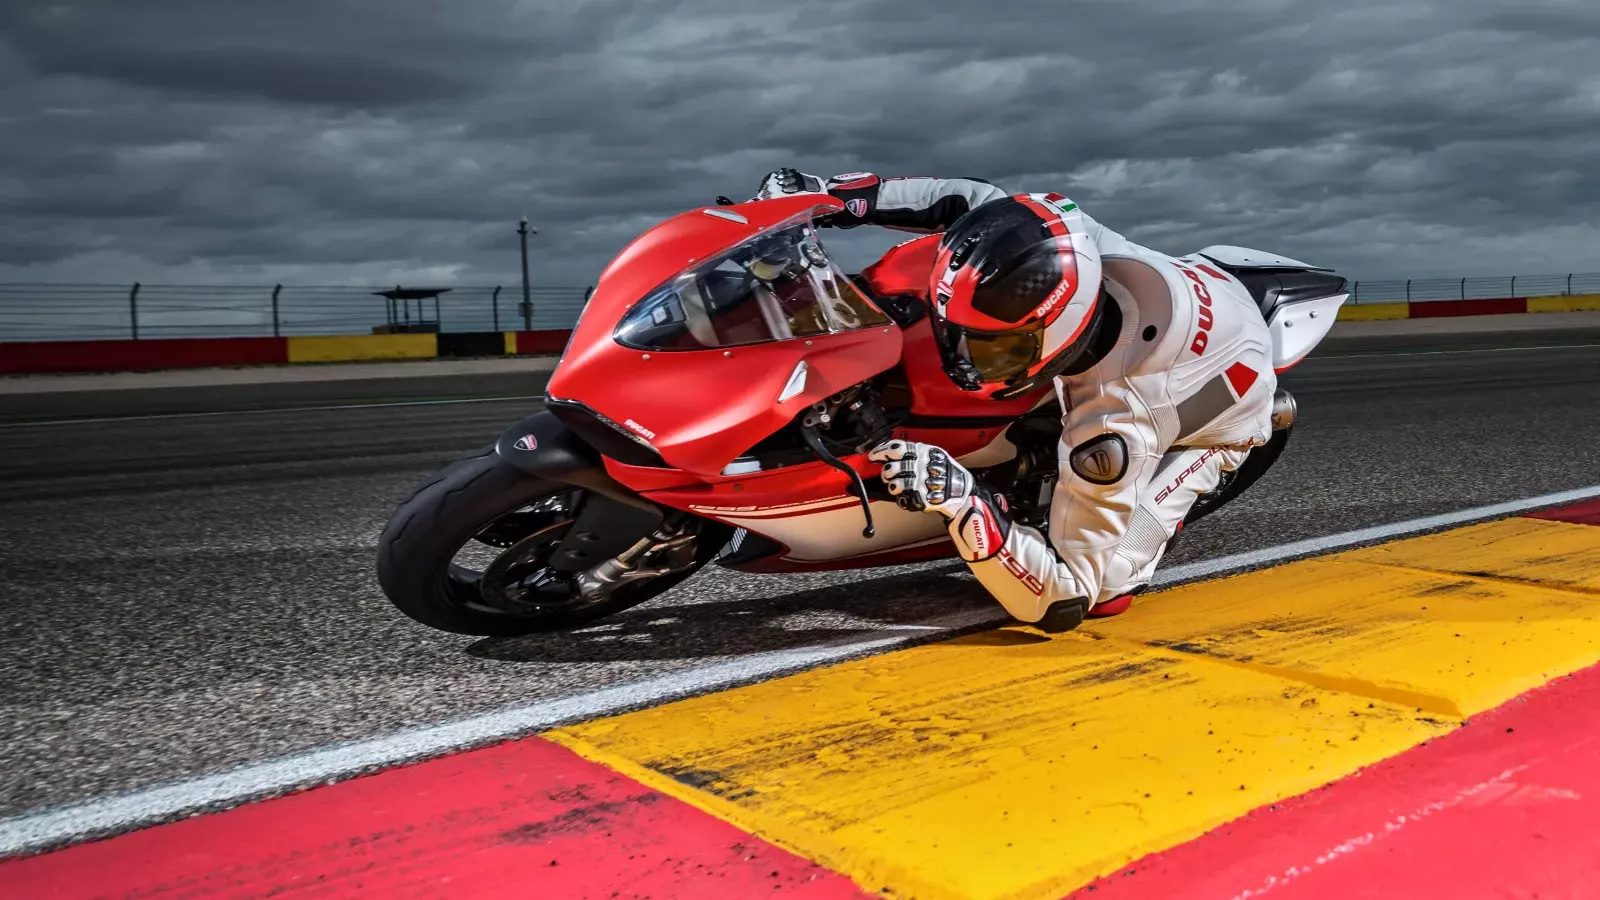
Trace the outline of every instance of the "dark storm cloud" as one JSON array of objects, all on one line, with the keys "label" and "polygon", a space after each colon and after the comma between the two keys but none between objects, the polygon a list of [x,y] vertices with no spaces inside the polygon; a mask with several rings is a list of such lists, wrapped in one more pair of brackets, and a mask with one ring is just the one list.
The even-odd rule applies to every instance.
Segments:
[{"label": "dark storm cloud", "polygon": [[[1590,161],[1600,136],[1600,15],[1592,3],[1380,2],[1017,2],[986,9],[965,3],[856,2],[763,8],[731,0],[648,4],[559,2],[145,2],[19,4],[0,12],[0,125],[0,280],[275,279],[384,282],[412,274],[474,283],[515,280],[515,217],[526,212],[543,231],[533,244],[537,282],[583,284],[630,238],[662,216],[724,194],[747,197],[764,171],[788,163],[822,174],[850,170],[986,177],[1014,190],[1063,190],[1108,224],[1163,250],[1186,251],[1213,241],[1254,245],[1337,265],[1359,275],[1600,269],[1595,218],[1600,172]],[[875,240],[859,231],[841,238],[861,256]]]}]

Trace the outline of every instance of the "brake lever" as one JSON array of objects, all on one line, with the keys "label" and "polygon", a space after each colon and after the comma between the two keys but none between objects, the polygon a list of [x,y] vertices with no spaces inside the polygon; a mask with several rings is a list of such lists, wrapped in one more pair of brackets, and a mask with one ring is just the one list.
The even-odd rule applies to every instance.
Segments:
[{"label": "brake lever", "polygon": [[870,505],[870,499],[863,479],[857,471],[836,457],[825,447],[817,430],[813,426],[802,425],[800,429],[802,436],[809,448],[820,461],[847,474],[851,479],[857,491],[865,520],[865,526],[862,532],[864,538],[873,538],[876,532]]}]

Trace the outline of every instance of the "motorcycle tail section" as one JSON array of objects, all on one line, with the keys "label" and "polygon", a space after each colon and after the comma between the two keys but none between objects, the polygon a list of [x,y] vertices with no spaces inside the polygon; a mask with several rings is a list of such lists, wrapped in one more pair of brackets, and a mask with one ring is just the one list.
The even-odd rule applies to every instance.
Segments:
[{"label": "motorcycle tail section", "polygon": [[1349,294],[1341,293],[1331,296],[1282,304],[1275,309],[1267,322],[1272,341],[1274,369],[1281,373],[1304,359],[1326,336],[1337,319],[1338,310],[1348,299]]}]

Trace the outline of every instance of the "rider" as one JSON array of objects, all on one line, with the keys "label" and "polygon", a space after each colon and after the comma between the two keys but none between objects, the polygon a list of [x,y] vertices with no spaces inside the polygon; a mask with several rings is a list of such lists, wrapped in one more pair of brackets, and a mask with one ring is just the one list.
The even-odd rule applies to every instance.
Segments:
[{"label": "rider", "polygon": [[1009,195],[982,179],[887,178],[859,172],[824,179],[786,168],[767,175],[757,198],[823,192],[844,201],[845,209],[824,223],[842,228],[866,224],[942,235],[930,280],[931,312],[951,376],[962,388],[1012,398],[1052,381],[1065,416],[1047,539],[1033,528],[1009,522],[1004,502],[938,446],[896,439],[875,447],[869,458],[885,463],[881,476],[902,507],[939,513],[972,572],[1014,618],[1051,632],[1072,630],[1087,616],[1118,615],[1144,586],[1195,501],[1269,438],[1276,384],[1269,332],[1257,305],[1238,281],[1201,259],[1176,259],[1129,241],[1093,220],[1059,193]]}]

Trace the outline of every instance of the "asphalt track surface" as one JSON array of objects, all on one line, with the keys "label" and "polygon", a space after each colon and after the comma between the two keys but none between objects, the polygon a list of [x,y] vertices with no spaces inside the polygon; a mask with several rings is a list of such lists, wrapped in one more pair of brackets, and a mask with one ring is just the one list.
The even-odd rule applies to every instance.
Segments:
[{"label": "asphalt track surface", "polygon": [[[544,375],[508,374],[0,396],[0,592],[6,613],[0,635],[0,817],[21,814],[545,698],[557,698],[774,650],[878,632],[990,604],[961,566],[943,564],[882,572],[763,577],[708,571],[660,600],[581,633],[513,639],[477,639],[430,632],[389,608],[371,574],[375,541],[390,510],[414,485],[454,456],[481,445],[538,402]],[[1196,561],[1357,528],[1595,484],[1600,476],[1600,327],[1332,339],[1284,381],[1301,402],[1301,423],[1283,460],[1245,497],[1193,529],[1170,563]]]}]

